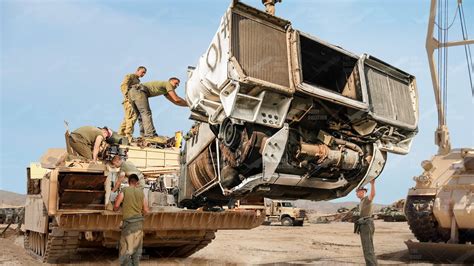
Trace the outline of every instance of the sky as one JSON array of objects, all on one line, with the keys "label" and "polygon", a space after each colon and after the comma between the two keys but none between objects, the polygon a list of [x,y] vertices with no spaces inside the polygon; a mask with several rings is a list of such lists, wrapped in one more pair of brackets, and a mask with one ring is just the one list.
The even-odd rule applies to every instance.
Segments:
[{"label": "sky", "polygon": [[[85,125],[108,126],[117,130],[123,116],[121,101],[120,84],[125,74],[133,72],[138,65],[147,65],[148,73],[141,81],[162,80],[174,75],[186,81],[186,68],[196,64],[200,55],[205,52],[230,1],[224,0],[202,0],[120,1],[104,0],[58,1],[4,0],[0,2],[0,89],[0,123],[0,189],[22,193],[26,193],[26,168],[30,162],[37,161],[48,148],[64,147],[64,120],[68,121],[72,129]],[[408,189],[414,185],[413,177],[422,173],[420,163],[435,154],[434,134],[437,124],[437,116],[425,47],[425,42],[429,9],[429,0],[400,0],[396,1],[364,0],[284,0],[277,8],[277,15],[292,22],[293,27],[357,54],[369,53],[417,77],[420,111],[419,132],[408,155],[402,156],[389,154],[385,169],[377,181],[376,202],[388,204],[406,196]],[[467,66],[463,46],[449,49],[448,78],[448,123],[453,147],[474,147],[473,100],[469,85]],[[187,131],[192,123],[188,118],[190,110],[170,104],[163,96],[150,99],[154,122],[160,135],[173,135],[177,130]],[[464,1],[464,8],[469,32],[474,36],[474,1]],[[458,16],[449,33],[450,40],[460,40],[460,31]],[[260,0],[242,1],[258,8],[263,8]],[[454,17],[455,4],[453,0],[449,8],[449,21]],[[354,201],[357,197],[352,193],[339,201]],[[184,81],[176,92],[184,96]]]}]

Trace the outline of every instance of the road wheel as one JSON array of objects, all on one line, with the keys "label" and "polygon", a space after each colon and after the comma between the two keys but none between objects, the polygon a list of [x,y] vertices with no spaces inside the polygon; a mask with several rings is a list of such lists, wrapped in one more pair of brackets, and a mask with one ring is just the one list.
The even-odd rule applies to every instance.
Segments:
[{"label": "road wheel", "polygon": [[289,217],[285,217],[281,220],[281,224],[284,226],[292,226],[293,224],[293,219]]},{"label": "road wheel", "polygon": [[421,242],[445,242],[449,239],[450,235],[449,230],[444,229],[439,227],[439,224],[434,216],[433,211],[434,197],[417,196],[408,197],[406,204],[406,213],[410,229],[417,239]]}]

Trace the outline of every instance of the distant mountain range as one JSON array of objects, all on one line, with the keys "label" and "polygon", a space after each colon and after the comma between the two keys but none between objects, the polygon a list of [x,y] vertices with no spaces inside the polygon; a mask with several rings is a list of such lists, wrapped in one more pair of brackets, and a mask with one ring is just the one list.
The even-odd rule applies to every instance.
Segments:
[{"label": "distant mountain range", "polygon": [[[320,201],[298,200],[294,202],[295,206],[299,208],[303,208],[309,211],[318,213],[322,214],[326,214],[335,213],[339,207],[345,207],[350,209],[356,206],[359,202],[338,202]],[[17,206],[23,206],[25,203],[26,195],[16,193],[4,190],[0,190],[0,207]],[[378,204],[374,204],[374,210],[377,210],[387,205]]]},{"label": "distant mountain range", "polygon": [[[309,211],[323,214],[327,214],[336,213],[339,208],[343,207],[351,209],[357,206],[360,202],[340,202],[320,201],[298,200],[294,202],[295,206],[299,208],[303,208]],[[376,211],[383,207],[388,205],[384,205],[375,203],[372,208]]]},{"label": "distant mountain range", "polygon": [[25,204],[26,199],[26,195],[20,194],[13,192],[2,190],[0,190],[0,207],[20,206],[24,206]]}]

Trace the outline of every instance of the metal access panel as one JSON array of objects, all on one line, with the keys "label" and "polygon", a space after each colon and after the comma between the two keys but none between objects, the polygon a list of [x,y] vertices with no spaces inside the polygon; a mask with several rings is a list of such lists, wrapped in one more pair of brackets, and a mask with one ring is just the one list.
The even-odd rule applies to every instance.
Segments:
[{"label": "metal access panel", "polygon": [[295,90],[290,70],[289,37],[292,30],[289,22],[234,0],[220,21],[219,27],[207,50],[200,58],[195,68],[189,70],[186,85],[186,97],[194,117],[200,117],[200,121],[206,121],[213,125],[221,123],[226,118],[230,118],[240,123],[247,122],[260,124],[269,127],[278,128],[282,127]]},{"label": "metal access panel", "polygon": [[58,179],[59,188],[58,189],[58,210],[73,209],[105,209],[105,193],[106,195],[105,182],[107,177],[102,173],[64,172],[59,174]]},{"label": "metal access panel", "polygon": [[298,31],[294,31],[291,36],[292,70],[294,74],[294,78],[297,89],[305,93],[319,98],[364,111],[368,110],[367,94],[365,89],[362,85],[360,76],[363,66],[360,61],[360,57],[345,50],[308,34]]},{"label": "metal access panel", "polygon": [[372,116],[377,120],[390,124],[412,130],[417,129],[418,117],[418,101],[416,85],[414,76],[406,73],[374,57],[366,55],[364,58],[364,77],[368,93]]},{"label": "metal access panel", "polygon": [[290,87],[290,77],[286,29],[287,21],[279,20],[275,18],[271,19],[268,15],[262,12],[241,4],[236,4],[232,10],[231,17],[231,53],[236,59],[245,74],[254,79],[285,87]]}]

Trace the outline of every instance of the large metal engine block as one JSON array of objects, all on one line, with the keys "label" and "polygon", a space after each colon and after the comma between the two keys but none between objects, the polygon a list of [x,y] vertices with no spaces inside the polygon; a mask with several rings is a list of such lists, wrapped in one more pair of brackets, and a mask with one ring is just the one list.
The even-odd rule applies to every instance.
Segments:
[{"label": "large metal engine block", "polygon": [[292,28],[290,22],[235,1],[222,17],[220,25],[208,49],[200,58],[196,68],[190,68],[186,85],[186,95],[192,114],[190,118],[199,122],[195,125],[193,137],[187,141],[183,161],[180,200],[185,203],[205,201],[225,202],[232,198],[270,197],[276,199],[301,199],[324,200],[344,196],[356,187],[366,183],[380,174],[385,164],[387,152],[406,154],[417,131],[418,115],[417,91],[414,77],[378,59],[366,54],[359,56]]}]

